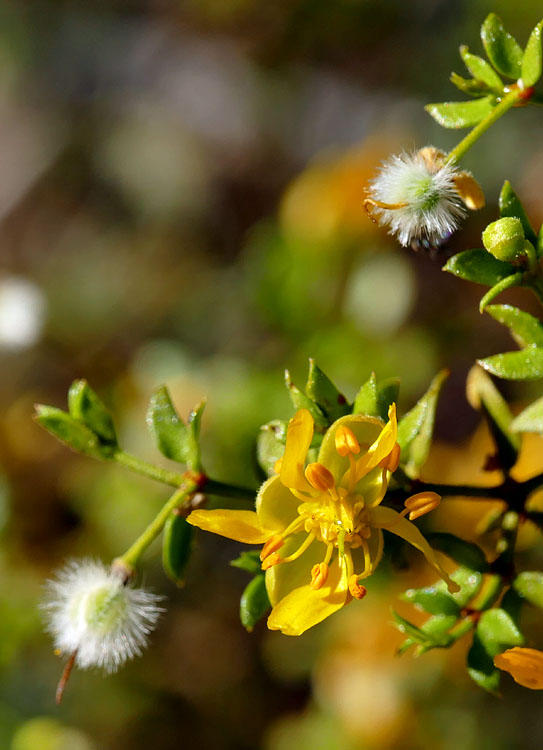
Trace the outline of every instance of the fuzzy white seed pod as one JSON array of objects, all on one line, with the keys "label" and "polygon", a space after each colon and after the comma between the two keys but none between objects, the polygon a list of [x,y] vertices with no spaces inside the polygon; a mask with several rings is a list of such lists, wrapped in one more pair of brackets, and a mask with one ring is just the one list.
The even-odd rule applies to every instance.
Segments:
[{"label": "fuzzy white seed pod", "polygon": [[47,594],[41,606],[48,630],[53,637],[56,649],[63,654],[75,654],[75,664],[82,669],[97,667],[109,673],[114,672],[128,660],[140,654],[147,644],[147,636],[154,628],[163,609],[158,605],[162,598],[145,590],[126,585],[121,572],[90,559],[72,561],[59,571],[54,579],[49,580],[46,585]]},{"label": "fuzzy white seed pod", "polygon": [[412,154],[404,153],[393,156],[383,164],[378,175],[371,184],[365,205],[371,216],[376,218],[379,223],[390,227],[390,233],[396,236],[402,245],[407,246],[415,239],[426,239],[432,244],[436,244],[457,229],[460,221],[466,214],[458,181],[467,176],[476,184],[469,174],[460,172],[452,165],[446,162],[443,153],[432,147],[426,147]]}]

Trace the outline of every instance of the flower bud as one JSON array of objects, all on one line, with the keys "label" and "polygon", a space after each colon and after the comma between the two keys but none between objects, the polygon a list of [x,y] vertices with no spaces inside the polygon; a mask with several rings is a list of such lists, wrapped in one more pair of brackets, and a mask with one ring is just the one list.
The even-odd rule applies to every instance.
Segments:
[{"label": "flower bud", "polygon": [[524,252],[525,240],[524,231],[521,221],[515,217],[504,217],[488,225],[484,231],[482,237],[483,244],[486,250],[499,260],[511,262],[518,258]]}]

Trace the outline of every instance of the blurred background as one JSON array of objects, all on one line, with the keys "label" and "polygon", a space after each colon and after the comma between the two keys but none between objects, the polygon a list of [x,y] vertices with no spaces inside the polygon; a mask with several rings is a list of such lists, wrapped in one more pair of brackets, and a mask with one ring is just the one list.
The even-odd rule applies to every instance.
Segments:
[{"label": "blurred background", "polygon": [[[75,672],[60,709],[53,702],[62,665],[42,631],[37,603],[43,581],[66,556],[116,557],[139,534],[167,496],[166,488],[71,453],[31,422],[35,401],[64,407],[67,389],[74,378],[86,377],[113,410],[124,448],[161,463],[145,424],[146,403],[155,387],[167,383],[183,415],[203,396],[209,397],[203,428],[205,466],[215,478],[256,487],[255,434],[262,423],[292,414],[282,377],[285,366],[303,387],[310,355],[351,399],[370,374],[402,377],[400,411],[409,409],[440,367],[452,368],[438,411],[436,450],[426,471],[443,481],[477,481],[488,443],[464,397],[465,376],[475,357],[513,348],[504,328],[476,311],[481,288],[454,279],[439,270],[451,253],[479,245],[481,229],[497,216],[497,199],[503,179],[509,178],[536,224],[542,221],[543,147],[539,110],[515,110],[490,131],[464,161],[485,188],[487,203],[438,254],[402,249],[367,219],[362,208],[363,188],[389,152],[432,144],[447,150],[462,134],[441,130],[423,110],[424,103],[458,98],[448,77],[452,69],[464,75],[457,51],[461,42],[480,53],[479,25],[493,9],[523,44],[541,14],[541,1],[437,0],[182,0],[30,1],[0,7],[0,581],[0,746],[17,750],[130,750],[183,747],[210,750],[447,750],[541,748],[543,722],[538,695],[518,688],[506,677],[502,702],[474,687],[463,667],[465,649],[396,658],[400,636],[391,625],[390,604],[411,615],[395,596],[407,586],[431,580],[420,560],[398,545],[369,586],[369,597],[296,640],[267,631],[263,623],[248,635],[239,624],[238,609],[247,574],[228,566],[240,545],[200,534],[186,587],[179,591],[161,574],[158,544],[148,554],[144,583],[167,596],[168,610],[145,656],[114,677]],[[471,505],[457,504],[458,512],[440,511],[433,523],[468,537],[475,521]],[[541,444],[530,440],[521,471],[536,474]],[[541,394],[519,386],[502,391],[518,403]],[[525,293],[503,297],[534,310]],[[541,553],[539,537],[529,532],[523,543]]]}]

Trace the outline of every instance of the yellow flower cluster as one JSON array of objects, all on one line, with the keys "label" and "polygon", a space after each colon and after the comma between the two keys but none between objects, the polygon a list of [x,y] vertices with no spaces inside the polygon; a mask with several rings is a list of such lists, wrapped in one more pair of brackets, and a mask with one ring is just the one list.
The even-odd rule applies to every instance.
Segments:
[{"label": "yellow flower cluster", "polygon": [[383,555],[383,528],[398,535],[420,550],[435,570],[447,582],[450,592],[459,588],[443,569],[433,551],[416,526],[409,521],[433,509],[439,504],[440,496],[431,492],[420,493],[409,498],[402,513],[380,505],[387,490],[388,476],[398,467],[400,452],[397,437],[396,407],[390,406],[388,422],[362,415],[348,415],[337,420],[324,435],[317,462],[306,464],[307,454],[313,439],[314,423],[310,412],[304,409],[298,411],[289,423],[284,456],[276,465],[277,474],[264,483],[257,496],[256,511],[212,510],[196,510],[187,518],[188,522],[203,529],[249,544],[263,544],[261,556],[268,594],[273,608],[267,626],[289,635],[299,635],[352,601],[364,597],[366,589],[360,582],[373,573]]}]

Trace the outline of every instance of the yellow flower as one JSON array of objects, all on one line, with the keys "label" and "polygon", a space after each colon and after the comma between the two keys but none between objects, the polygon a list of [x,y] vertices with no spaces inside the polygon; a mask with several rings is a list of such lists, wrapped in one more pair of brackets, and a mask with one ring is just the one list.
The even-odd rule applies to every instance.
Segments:
[{"label": "yellow flower", "polygon": [[443,569],[433,551],[418,529],[403,516],[417,517],[437,506],[440,499],[435,493],[420,493],[409,500],[402,514],[380,505],[387,489],[388,474],[397,467],[399,458],[395,404],[389,409],[389,422],[385,425],[382,420],[361,415],[348,415],[337,420],[326,432],[316,462],[305,465],[306,458],[313,436],[314,423],[310,412],[304,409],[298,411],[289,423],[284,454],[277,466],[278,474],[265,482],[258,493],[255,512],[226,510],[196,510],[187,518],[188,522],[203,529],[249,544],[264,544],[261,555],[268,594],[273,608],[268,620],[268,627],[288,635],[299,635],[338,610],[354,598],[361,599],[367,591],[360,581],[372,574],[381,559],[383,550],[383,528],[393,532],[420,550],[453,592],[459,589]]},{"label": "yellow flower", "polygon": [[494,657],[494,662],[495,666],[510,673],[514,680],[519,684],[530,689],[539,690],[543,689],[543,652],[535,649],[519,647],[514,647]]}]

